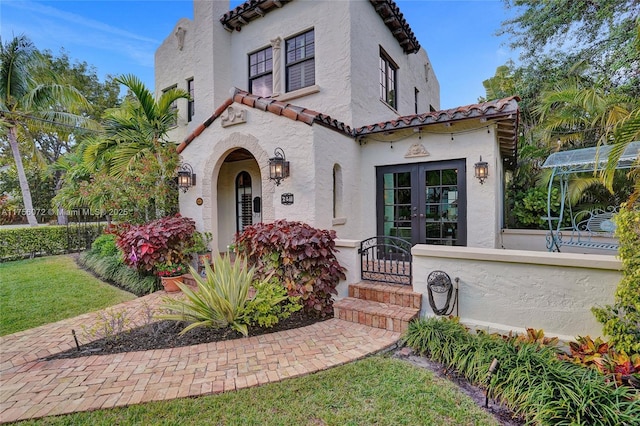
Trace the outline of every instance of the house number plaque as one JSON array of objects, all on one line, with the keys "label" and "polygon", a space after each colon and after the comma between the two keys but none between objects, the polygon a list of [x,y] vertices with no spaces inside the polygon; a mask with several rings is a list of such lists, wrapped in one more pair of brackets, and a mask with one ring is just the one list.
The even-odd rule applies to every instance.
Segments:
[{"label": "house number plaque", "polygon": [[281,196],[281,204],[286,205],[292,205],[294,202],[294,194],[290,193],[283,193]]}]

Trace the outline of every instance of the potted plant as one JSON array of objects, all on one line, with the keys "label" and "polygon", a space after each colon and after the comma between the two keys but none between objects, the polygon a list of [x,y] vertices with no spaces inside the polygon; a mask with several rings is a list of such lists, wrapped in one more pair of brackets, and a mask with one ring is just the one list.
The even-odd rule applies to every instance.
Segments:
[{"label": "potted plant", "polygon": [[184,283],[183,276],[187,271],[187,269],[185,265],[178,263],[164,262],[156,265],[156,273],[160,278],[165,291],[170,292],[176,292],[180,290],[177,284],[180,283]]},{"label": "potted plant", "polygon": [[193,235],[193,245],[186,251],[191,254],[197,262],[198,269],[200,270],[204,269],[204,264],[211,264],[212,258],[211,252],[208,244],[212,241],[212,234],[209,232],[200,232],[196,231]]}]

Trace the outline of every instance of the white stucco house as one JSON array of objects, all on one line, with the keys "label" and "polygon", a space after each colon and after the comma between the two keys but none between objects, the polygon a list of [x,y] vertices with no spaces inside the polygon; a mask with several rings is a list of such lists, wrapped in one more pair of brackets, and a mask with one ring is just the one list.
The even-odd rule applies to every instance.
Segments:
[{"label": "white stucco house", "polygon": [[[519,110],[517,97],[441,110],[439,86],[432,63],[393,0],[249,0],[230,11],[228,1],[194,1],[194,19],[181,19],[156,52],[156,92],[178,87],[191,92],[192,101],[177,101],[178,120],[169,137],[177,143],[182,162],[196,178],[195,184],[180,192],[180,212],[196,221],[198,230],[213,233],[212,250],[225,252],[237,232],[250,224],[284,219],[304,222],[318,228],[336,230],[339,261],[347,270],[347,280],[339,285],[334,316],[395,331],[406,329],[407,319],[420,315],[433,315],[437,310],[422,302],[431,290],[429,279],[433,272],[446,272],[460,292],[454,312],[468,325],[494,331],[522,331],[526,327],[543,328],[549,336],[599,335],[599,326],[589,307],[610,302],[619,275],[620,262],[612,256],[546,252],[544,234],[540,234],[540,253],[508,248],[503,223],[504,173],[515,166]],[[398,237],[408,243],[413,267],[383,249],[365,250],[365,241],[374,236]],[[270,160],[276,158],[289,162],[284,179],[270,179]],[[397,272],[404,286],[369,283],[370,279],[387,282]],[[361,284],[371,259],[376,259],[375,272]],[[488,175],[477,176],[476,164],[485,164]],[[386,303],[397,305],[399,313],[389,314]],[[529,234],[515,234],[521,240],[531,240]]]},{"label": "white stucco house", "polygon": [[[214,233],[213,250],[225,251],[235,233],[248,224],[278,219],[299,220],[321,229],[334,229],[340,239],[361,239],[376,235],[395,235],[419,243],[495,248],[502,223],[503,169],[514,164],[518,118],[517,97],[440,111],[439,84],[430,60],[393,0],[309,1],[250,0],[229,11],[229,1],[194,1],[194,20],[182,19],[156,52],[156,90],[180,87],[192,93],[193,102],[178,102],[179,119],[170,137],[181,143],[178,149],[184,162],[190,165],[196,175],[196,185],[180,195],[180,212],[196,220],[198,228]],[[278,183],[269,178],[269,159],[278,147],[290,165],[290,175]],[[482,183],[474,177],[474,163],[487,161],[490,176]]]}]

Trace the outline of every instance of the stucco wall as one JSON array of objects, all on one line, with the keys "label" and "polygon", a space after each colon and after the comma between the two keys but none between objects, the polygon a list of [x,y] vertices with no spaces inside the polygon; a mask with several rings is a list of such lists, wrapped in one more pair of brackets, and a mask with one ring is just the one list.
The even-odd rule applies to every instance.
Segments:
[{"label": "stucco wall", "polygon": [[[376,135],[362,140],[360,186],[361,196],[360,215],[362,222],[362,238],[376,235],[376,166],[424,162],[431,162],[465,158],[466,162],[467,216],[468,229],[467,234],[467,246],[496,248],[501,215],[502,182],[499,171],[500,158],[493,128],[482,127],[480,129],[449,134],[438,134],[428,133],[428,128],[420,135],[411,129],[406,133],[398,132],[391,136],[396,142],[380,142]],[[474,165],[481,157],[489,163],[489,177],[482,186],[474,176]],[[428,156],[404,158],[412,144],[421,144],[429,152]]]},{"label": "stucco wall", "polygon": [[[502,229],[499,236],[498,248],[517,250],[548,251],[546,245],[546,236],[549,231],[524,229]],[[561,246],[561,252],[566,253],[583,253],[588,254],[617,255],[617,250],[593,249],[582,247]],[[617,239],[613,238],[608,238],[597,236],[591,236],[592,242],[601,242],[606,244],[617,243]]]},{"label": "stucco wall", "polygon": [[[450,247],[446,248],[422,245],[416,245],[412,250],[414,262],[414,291],[424,293],[422,315],[433,315],[428,299],[427,277],[433,270],[443,270],[453,279],[459,277],[459,316],[465,324],[490,331],[507,332],[511,330],[522,332],[527,328],[544,329],[545,334],[559,336],[565,340],[574,338],[578,335],[601,336],[603,330],[589,309],[594,306],[612,303],[616,287],[621,277],[621,262],[612,256],[560,253],[549,253],[461,247]],[[441,298],[438,307],[444,304]]]},{"label": "stucco wall", "polygon": [[[280,38],[282,55],[280,81],[285,92],[285,40],[311,28],[315,29],[315,89],[301,97],[290,98],[289,94],[283,93],[287,101],[331,116],[352,126],[359,126],[414,113],[414,87],[419,88],[419,112],[427,112],[430,104],[437,109],[439,105],[439,84],[425,51],[421,50],[416,54],[405,54],[398,43],[368,0],[347,1],[303,0],[288,3],[243,26],[240,31],[227,32],[219,22],[220,16],[229,10],[229,1],[196,1],[194,3],[194,21],[182,19],[156,52],[156,93],[175,84],[186,90],[186,79],[195,78],[195,115],[192,122],[186,123],[186,101],[178,101],[180,118],[178,127],[169,134],[172,140],[180,141],[228,97],[232,86],[248,91],[248,53],[270,46],[273,39]],[[380,44],[399,66],[398,77],[399,104],[396,112],[379,99],[379,48]],[[175,33],[178,27],[186,28],[183,49],[178,49]]]},{"label": "stucco wall", "polygon": [[[246,123],[225,128],[221,126],[221,119],[216,120],[181,153],[182,160],[191,164],[197,176],[197,185],[185,193],[180,192],[180,211],[184,215],[195,219],[198,229],[213,232],[212,246],[224,252],[229,242],[229,226],[234,231],[234,223],[229,217],[236,210],[218,206],[235,201],[235,197],[229,189],[233,182],[220,183],[220,178],[232,180],[240,170],[238,165],[225,165],[224,161],[229,153],[238,148],[247,149],[255,158],[255,164],[246,169],[252,174],[253,196],[262,196],[262,221],[269,222],[277,218],[304,221],[314,225],[316,219],[315,170],[313,128],[301,122],[233,103],[235,110],[246,110]],[[268,159],[273,156],[276,147],[282,147],[291,166],[291,176],[281,182],[280,186],[269,180]],[[281,205],[282,193],[294,193],[294,205]],[[197,197],[202,197],[204,202],[200,207],[196,203]],[[218,186],[225,192],[218,197]],[[259,172],[260,184],[256,183]],[[219,231],[218,222],[224,231]]]},{"label": "stucco wall", "polygon": [[[340,238],[360,238],[361,220],[358,215],[359,200],[362,186],[372,184],[372,182],[361,182],[359,173],[360,165],[360,147],[353,139],[344,135],[318,125],[314,125],[315,180],[313,184],[315,189],[315,202],[314,207],[316,214],[315,226],[322,229],[334,229]],[[341,202],[341,208],[338,217],[334,217],[333,206],[333,169],[336,164],[340,166],[342,177]]]},{"label": "stucco wall", "polygon": [[[187,91],[187,80],[194,77],[195,72],[194,65],[194,45],[195,39],[194,22],[186,18],[181,18],[172,31],[158,48],[155,53],[155,89],[156,97],[161,96],[163,91],[175,85],[180,89]],[[178,109],[177,126],[168,133],[169,140],[180,142],[187,136],[187,100],[181,99],[177,101]],[[179,41],[176,35],[179,29],[184,30],[183,47],[179,48]]]},{"label": "stucco wall", "polygon": [[[414,100],[414,87],[419,89],[419,113],[428,112],[430,104],[437,110],[440,106],[439,85],[431,64],[424,49],[415,54],[406,54],[369,1],[345,2],[350,5],[350,12],[353,16],[351,32],[352,47],[351,56],[351,82],[353,95],[352,107],[353,111],[353,126],[357,127],[391,119],[401,115],[410,115],[415,113]],[[398,107],[394,110],[381,100],[379,95],[380,75],[379,67],[380,47],[382,47],[398,66],[397,76],[398,94]]]},{"label": "stucco wall", "polygon": [[[412,249],[413,259],[413,290],[423,294],[421,316],[433,315],[428,298],[427,277],[433,270],[439,270],[447,273],[455,286],[455,278],[459,278],[459,301],[458,312],[462,322],[471,328],[503,333],[511,331],[522,333],[528,328],[543,329],[546,336],[557,336],[565,340],[572,340],[579,335],[602,336],[602,328],[589,309],[594,306],[611,304],[618,283],[622,276],[620,271],[621,263],[614,256],[583,254],[555,253],[461,247],[450,247],[417,245]],[[347,268],[347,278],[338,285],[338,299],[348,296],[348,284],[360,282],[360,259],[357,251],[360,241],[338,239],[335,244],[339,251],[336,255],[341,265]],[[436,293],[434,299],[438,308],[443,308],[446,299]]]}]

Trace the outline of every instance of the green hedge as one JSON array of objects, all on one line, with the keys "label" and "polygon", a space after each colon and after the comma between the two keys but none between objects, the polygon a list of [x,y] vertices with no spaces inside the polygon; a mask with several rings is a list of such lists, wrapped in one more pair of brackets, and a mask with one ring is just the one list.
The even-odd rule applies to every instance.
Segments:
[{"label": "green hedge", "polygon": [[0,229],[0,261],[6,261],[39,256],[45,256],[85,250],[91,247],[92,242],[101,234],[105,226],[104,224],[97,224],[77,225],[64,226],[46,226]]}]

